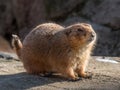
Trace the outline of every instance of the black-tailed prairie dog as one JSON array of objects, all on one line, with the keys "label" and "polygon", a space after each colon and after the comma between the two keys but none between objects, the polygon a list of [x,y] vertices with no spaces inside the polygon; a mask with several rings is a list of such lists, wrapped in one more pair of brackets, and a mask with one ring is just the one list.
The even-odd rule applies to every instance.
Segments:
[{"label": "black-tailed prairie dog", "polygon": [[13,35],[13,41],[12,43],[17,54],[23,63],[24,67],[28,73],[33,74],[38,74],[48,72],[55,72],[60,73],[65,77],[74,80],[78,79],[78,76],[85,77],[87,77],[87,74],[85,72],[86,68],[90,55],[91,52],[96,40],[96,34],[91,26],[91,25],[84,23],[79,23],[71,25],[65,28],[57,24],[53,23],[47,23],[39,25],[30,32],[25,38],[22,44],[18,36],[17,35]]}]

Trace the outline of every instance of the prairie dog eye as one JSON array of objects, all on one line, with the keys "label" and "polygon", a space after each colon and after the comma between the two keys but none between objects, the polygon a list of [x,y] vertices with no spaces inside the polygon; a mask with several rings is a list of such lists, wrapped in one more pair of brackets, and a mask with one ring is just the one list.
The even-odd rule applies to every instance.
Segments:
[{"label": "prairie dog eye", "polygon": [[76,29],[80,32],[83,32],[83,30],[81,29]]},{"label": "prairie dog eye", "polygon": [[78,28],[77,31],[81,34],[85,36],[86,36],[86,31],[82,29]]}]

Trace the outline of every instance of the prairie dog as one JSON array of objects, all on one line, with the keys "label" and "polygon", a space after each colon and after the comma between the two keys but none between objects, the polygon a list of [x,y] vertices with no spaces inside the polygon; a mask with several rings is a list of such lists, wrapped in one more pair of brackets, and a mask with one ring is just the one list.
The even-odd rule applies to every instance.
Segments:
[{"label": "prairie dog", "polygon": [[15,49],[17,54],[23,63],[24,67],[28,73],[33,74],[38,74],[48,72],[55,72],[60,73],[65,77],[69,79],[75,80],[78,79],[78,76],[85,77],[87,77],[87,74],[85,72],[88,61],[92,50],[96,40],[96,34],[90,24],[84,23],[79,23],[71,25],[65,28],[57,24],[53,23],[47,23],[39,25],[30,32],[25,38],[22,45],[22,43],[17,35],[13,35],[13,41],[12,43]]}]

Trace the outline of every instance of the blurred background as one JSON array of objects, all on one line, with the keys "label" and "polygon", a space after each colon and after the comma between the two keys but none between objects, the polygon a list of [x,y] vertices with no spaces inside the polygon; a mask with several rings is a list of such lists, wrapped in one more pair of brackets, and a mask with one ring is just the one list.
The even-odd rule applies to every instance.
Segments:
[{"label": "blurred background", "polygon": [[11,47],[11,36],[12,34],[16,34],[20,36],[20,37],[23,42],[24,37],[36,26],[42,23],[51,22],[57,23],[61,25],[66,26],[76,23],[81,22],[85,22],[91,24],[93,27],[98,36],[98,40],[93,55],[102,56],[120,56],[120,0],[0,0],[0,52],[5,52],[12,53],[13,51]]}]

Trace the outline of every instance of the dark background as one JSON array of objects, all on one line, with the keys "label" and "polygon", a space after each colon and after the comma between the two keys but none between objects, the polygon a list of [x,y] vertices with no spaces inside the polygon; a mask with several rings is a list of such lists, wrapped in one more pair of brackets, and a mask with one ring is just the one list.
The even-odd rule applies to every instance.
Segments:
[{"label": "dark background", "polygon": [[16,34],[20,36],[21,40],[23,40],[26,35],[36,26],[39,24],[49,22],[54,22],[64,26],[66,26],[79,22],[86,22],[91,24],[96,32],[98,36],[98,40],[93,55],[108,56],[120,56],[120,0],[0,0],[0,51],[4,51],[9,52],[9,48],[11,47],[4,45],[7,44],[7,40],[10,45],[11,40],[11,36],[12,34]]}]

